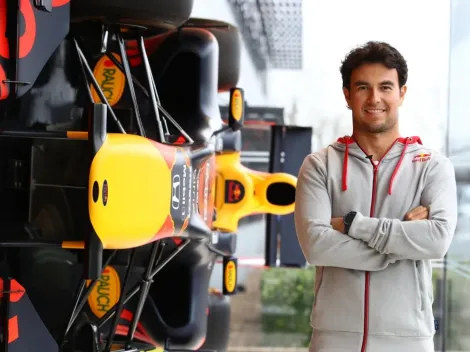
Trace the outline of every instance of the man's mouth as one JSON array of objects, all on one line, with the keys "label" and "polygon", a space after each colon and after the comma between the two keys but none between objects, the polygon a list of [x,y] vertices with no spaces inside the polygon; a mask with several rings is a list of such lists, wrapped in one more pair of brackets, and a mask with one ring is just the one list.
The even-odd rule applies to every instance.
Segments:
[{"label": "man's mouth", "polygon": [[385,109],[366,109],[364,110],[368,113],[382,113],[386,111]]}]

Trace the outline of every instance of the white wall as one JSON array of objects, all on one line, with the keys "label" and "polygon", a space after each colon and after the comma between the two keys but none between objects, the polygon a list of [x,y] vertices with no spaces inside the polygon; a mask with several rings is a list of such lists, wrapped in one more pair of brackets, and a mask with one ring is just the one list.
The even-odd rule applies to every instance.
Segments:
[{"label": "white wall", "polygon": [[[260,73],[257,72],[244,43],[243,44],[241,59],[240,79],[238,85],[244,89],[247,102],[249,105],[264,106],[268,103],[268,97],[264,94],[262,86]],[[236,25],[235,19],[228,1],[224,0],[195,0],[193,11],[191,16],[195,17],[211,19],[224,21]],[[221,103],[228,103],[228,94],[221,94]]]},{"label": "white wall", "polygon": [[317,131],[322,130],[321,146],[333,141],[340,135],[350,133],[351,124],[350,111],[346,109],[341,87],[339,68],[341,61],[350,49],[369,40],[381,40],[389,42],[402,52],[409,66],[408,94],[400,116],[401,131],[403,135],[420,135],[426,145],[439,149],[444,145],[444,134],[447,111],[449,12],[450,8],[449,0],[398,0],[388,1],[366,0],[328,0],[318,1],[304,0],[303,19],[304,27],[304,69],[300,72],[289,72],[275,71],[270,73],[269,88],[269,104],[276,106],[284,106],[288,117],[294,101],[297,101],[297,120],[292,122],[303,125],[313,126]]},{"label": "white wall", "polygon": [[[366,0],[325,0],[319,1],[303,0],[303,20],[304,68],[299,71],[269,71],[268,92],[264,95],[260,78],[245,47],[242,54],[240,86],[244,88],[250,105],[285,107],[285,116],[288,123],[313,126],[318,135],[314,149],[334,140],[340,135],[350,133],[351,125],[350,111],[346,109],[341,89],[340,64],[346,53],[355,46],[370,40],[383,40],[389,42],[402,52],[409,66],[408,94],[400,116],[402,135],[420,135],[426,145],[439,149],[443,148],[447,114],[447,105],[449,30],[449,0],[398,0],[388,1]],[[227,0],[196,0],[192,16],[222,20],[236,24]],[[295,103],[296,120],[290,119]],[[228,101],[225,94],[220,102]]]}]

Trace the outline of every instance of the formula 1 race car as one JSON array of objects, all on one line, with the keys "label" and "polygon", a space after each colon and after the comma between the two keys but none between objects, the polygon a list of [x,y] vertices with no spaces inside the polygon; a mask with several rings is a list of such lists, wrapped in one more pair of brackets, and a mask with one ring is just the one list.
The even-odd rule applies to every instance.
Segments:
[{"label": "formula 1 race car", "polygon": [[[236,260],[234,256],[234,240],[240,218],[255,213],[289,214],[293,212],[296,178],[290,174],[258,172],[243,166],[240,160],[240,130],[243,126],[245,107],[243,89],[238,87],[240,47],[237,29],[227,23],[191,18],[193,0],[0,0],[0,216],[1,350],[12,352],[33,350],[83,352],[122,351],[199,351],[207,334],[207,314],[210,277],[216,258],[224,257],[224,295],[236,292]],[[228,124],[223,123],[217,103],[217,93],[229,91],[231,95]]]}]

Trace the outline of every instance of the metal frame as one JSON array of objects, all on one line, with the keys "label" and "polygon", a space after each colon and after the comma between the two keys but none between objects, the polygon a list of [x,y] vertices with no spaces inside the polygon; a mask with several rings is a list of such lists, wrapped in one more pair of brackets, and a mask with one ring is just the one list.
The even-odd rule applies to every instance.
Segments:
[{"label": "metal frame", "polygon": [[263,71],[268,68],[281,69],[301,69],[303,52],[302,43],[303,39],[302,26],[302,4],[303,0],[227,0],[232,8],[253,60],[257,69]]},{"label": "metal frame", "polygon": [[[131,249],[129,262],[122,287],[119,300],[104,316],[99,319],[95,326],[97,332],[113,317],[112,325],[104,349],[97,350],[92,352],[106,352],[111,351],[111,347],[114,341],[115,333],[122,310],[125,304],[138,293],[140,292],[137,307],[132,319],[126,340],[124,349],[119,351],[137,351],[132,344],[136,330],[149,289],[155,275],[161,270],[179,253],[189,244],[190,239],[184,239],[171,254],[162,261],[161,258],[165,244],[164,242],[160,241],[153,243],[149,262],[145,272],[140,282],[133,287],[129,289],[129,280],[130,274],[134,266],[134,261],[136,254],[136,249]],[[76,295],[76,302],[71,314],[64,336],[62,343],[62,347],[66,345],[68,341],[69,333],[74,331],[71,328],[76,320],[81,310],[85,305],[89,295],[98,281],[99,280],[92,280],[87,288],[86,285],[87,280],[82,280],[79,285]],[[117,251],[113,251],[104,265],[103,269],[110,263],[116,252]]]},{"label": "metal frame", "polygon": [[[191,138],[161,105],[148,58],[145,47],[143,33],[145,29],[139,26],[121,25],[103,25],[102,42],[103,54],[107,56],[119,69],[125,75],[126,83],[130,91],[133,108],[140,135],[145,137],[145,133],[140,116],[135,91],[136,86],[140,89],[145,96],[151,100],[158,131],[158,137],[157,142],[162,143],[168,143],[169,130],[168,129],[168,120],[186,140],[186,144],[192,144],[195,142]],[[126,133],[122,125],[110,105],[94,76],[91,68],[88,63],[89,59],[81,45],[81,41],[78,37],[74,37],[73,41],[77,52],[90,101],[93,102],[90,84],[90,82],[101,99],[101,103],[105,104],[109,113],[122,133]],[[128,31],[133,31],[138,44],[139,53],[143,62],[147,80],[148,87],[146,89],[131,72],[129,60],[125,49],[124,40],[120,30],[125,28]],[[122,64],[114,57],[108,49],[108,39],[114,36],[119,45],[119,50],[122,61]]]}]

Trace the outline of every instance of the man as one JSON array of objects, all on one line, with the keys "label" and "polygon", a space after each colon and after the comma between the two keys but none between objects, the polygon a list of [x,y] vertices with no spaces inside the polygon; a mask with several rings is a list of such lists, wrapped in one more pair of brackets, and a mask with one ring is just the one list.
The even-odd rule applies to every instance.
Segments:
[{"label": "man", "polygon": [[309,264],[316,266],[315,298],[311,320],[313,330],[310,352],[434,352],[433,336],[435,329],[432,307],[433,297],[431,260],[444,258],[453,237],[457,218],[456,184],[453,165],[446,157],[422,145],[419,137],[402,138],[399,134],[398,111],[406,95],[407,65],[401,54],[390,45],[380,42],[370,42],[350,52],[342,63],[341,69],[344,97],[352,112],[353,136],[340,138],[326,148],[306,157],[299,172],[296,196],[295,222],[298,238],[303,252]]}]

